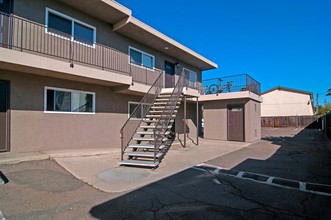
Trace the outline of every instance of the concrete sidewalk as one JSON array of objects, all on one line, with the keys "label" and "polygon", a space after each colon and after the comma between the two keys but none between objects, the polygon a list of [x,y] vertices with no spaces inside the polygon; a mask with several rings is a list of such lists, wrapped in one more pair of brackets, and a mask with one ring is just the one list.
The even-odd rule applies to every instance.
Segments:
[{"label": "concrete sidewalk", "polygon": [[21,153],[4,153],[0,154],[0,164],[10,164],[34,160],[54,159],[59,164],[77,178],[96,188],[106,192],[121,192],[138,188],[142,186],[170,176],[195,165],[206,161],[238,150],[248,146],[248,143],[210,140],[200,139],[199,147],[191,143],[184,148],[178,143],[173,144],[158,168],[154,170],[140,168],[126,167],[120,167],[117,162],[120,160],[120,148],[114,149],[93,149],[71,150],[61,150]]},{"label": "concrete sidewalk", "polygon": [[93,156],[118,153],[118,151],[113,149],[101,148],[97,148],[93,149],[81,149],[77,150],[73,149],[63,150],[49,150],[34,152],[30,152],[16,153],[10,152],[0,153],[0,165],[5,164],[12,164],[29,161],[42,160],[57,158],[68,157],[76,157]]}]

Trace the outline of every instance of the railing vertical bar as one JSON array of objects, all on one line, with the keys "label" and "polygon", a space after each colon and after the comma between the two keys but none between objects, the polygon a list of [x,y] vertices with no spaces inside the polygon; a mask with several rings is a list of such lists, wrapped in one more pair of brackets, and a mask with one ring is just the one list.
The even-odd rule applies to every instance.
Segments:
[{"label": "railing vertical bar", "polygon": [[23,20],[21,20],[21,43],[20,48],[22,53],[23,50],[22,47],[23,49]]}]

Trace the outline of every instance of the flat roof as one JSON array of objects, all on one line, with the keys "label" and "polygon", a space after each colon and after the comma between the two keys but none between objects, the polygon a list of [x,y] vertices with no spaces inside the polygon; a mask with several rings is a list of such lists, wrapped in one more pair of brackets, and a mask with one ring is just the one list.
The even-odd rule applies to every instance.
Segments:
[{"label": "flat roof", "polygon": [[146,45],[152,48],[169,55],[175,58],[184,62],[192,65],[202,70],[206,70],[213,69],[218,67],[218,65],[206,58],[169,37],[137,19],[131,16],[114,25],[113,30],[121,34],[139,42],[143,42],[145,46]]},{"label": "flat roof", "polygon": [[114,24],[122,20],[127,17],[132,15],[132,11],[129,9],[113,0],[57,0],[66,4],[83,12],[99,19],[107,22],[111,24]]},{"label": "flat roof", "polygon": [[104,21],[113,25],[113,31],[114,31],[143,44],[172,57],[177,60],[193,66],[201,70],[207,70],[217,68],[217,64],[213,62],[201,55],[155,29],[132,16],[132,11],[129,9],[113,0],[58,0],[64,3],[85,13]]}]

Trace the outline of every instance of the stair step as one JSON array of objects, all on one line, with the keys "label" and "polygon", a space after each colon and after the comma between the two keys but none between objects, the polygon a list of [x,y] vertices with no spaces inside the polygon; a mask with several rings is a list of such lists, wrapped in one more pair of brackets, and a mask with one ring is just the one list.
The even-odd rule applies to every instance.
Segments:
[{"label": "stair step", "polygon": [[[149,129],[153,129],[157,126],[153,125],[140,125],[140,128]],[[172,125],[170,125],[166,128],[169,129],[173,128],[172,127]]]},{"label": "stair step", "polygon": [[[160,98],[166,98],[171,97],[172,94],[168,93],[170,94],[161,94],[157,97]],[[182,93],[180,96],[181,97],[183,97]]]},{"label": "stair step", "polygon": [[[129,148],[133,148],[146,149],[154,149],[154,145],[150,144],[132,144],[128,145]],[[162,149],[165,148],[165,145],[161,145],[159,148],[160,151]]]},{"label": "stair step", "polygon": [[[149,118],[159,118],[163,115],[159,115],[154,114],[156,115],[147,115],[144,117]],[[172,118],[175,118],[177,116],[175,115],[171,115]],[[163,116],[164,118],[168,118],[164,116],[171,116],[169,115],[164,115]]]},{"label": "stair step", "polygon": [[[169,112],[172,110],[152,110],[148,112],[152,113],[158,113]],[[179,111],[175,110],[172,112],[176,113]]]},{"label": "stair step", "polygon": [[[169,103],[165,102],[155,102],[154,105],[166,105]],[[177,102],[175,103],[179,105],[180,103],[181,102]]]},{"label": "stair step", "polygon": [[149,167],[154,168],[158,166],[159,164],[159,162],[148,161],[140,160],[123,160],[119,162],[117,162],[121,165],[134,166]]},{"label": "stair step", "polygon": [[[144,135],[152,135],[155,133],[152,131],[138,131],[137,134]],[[166,131],[165,134],[165,135],[169,135],[170,133],[170,131]]]},{"label": "stair step", "polygon": [[[172,107],[168,106],[151,106],[152,109],[169,109]],[[181,107],[176,105],[175,108],[176,109],[180,108]]]},{"label": "stair step", "polygon": [[[154,152],[147,152],[137,151],[133,151],[131,152],[125,152],[124,155],[125,156],[143,157],[154,158]],[[160,157],[164,154],[162,153],[160,153],[160,152],[156,154],[156,158]]]},{"label": "stair step", "polygon": [[[154,141],[154,136],[153,138],[139,137],[135,137],[131,140],[136,141]],[[163,137],[162,140],[163,142],[168,140],[168,138],[167,137]]]},{"label": "stair step", "polygon": [[[148,123],[154,123],[158,122],[158,119],[144,119],[143,122]],[[174,122],[174,119],[170,119],[169,123],[170,121],[171,123]],[[164,121],[164,119],[160,119],[160,121]]]},{"label": "stair step", "polygon": [[157,98],[154,100],[159,101],[166,101],[166,102],[170,99],[168,98]]}]

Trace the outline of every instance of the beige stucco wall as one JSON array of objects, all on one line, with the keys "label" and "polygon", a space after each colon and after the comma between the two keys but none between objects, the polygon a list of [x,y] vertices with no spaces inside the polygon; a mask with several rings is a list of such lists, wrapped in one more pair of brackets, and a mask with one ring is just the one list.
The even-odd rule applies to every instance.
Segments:
[{"label": "beige stucco wall", "polygon": [[282,90],[275,90],[261,95],[263,98],[263,102],[261,106],[261,117],[278,116],[300,116],[300,115],[304,116],[313,115],[312,101],[311,100],[310,95],[306,94],[299,93],[286,91]]},{"label": "beige stucco wall", "polygon": [[245,105],[245,142],[253,142],[261,139],[261,103],[257,102],[253,100],[249,100]]},{"label": "beige stucco wall", "polygon": [[[188,103],[187,101],[186,112],[186,119],[187,125],[186,129],[187,135],[187,143],[196,143],[197,133],[197,129],[196,110],[196,103]],[[175,130],[178,140],[178,138],[182,141],[183,141],[184,127],[184,103],[182,102],[178,112],[176,116],[175,123]]]},{"label": "beige stucco wall", "polygon": [[[140,101],[141,97],[113,93],[111,87],[97,85],[45,77],[8,71],[0,70],[0,79],[10,81],[10,103],[11,115],[10,130],[11,152],[18,152],[53,149],[64,149],[95,148],[99,147],[108,148],[120,148],[120,129],[128,117],[128,101]],[[44,113],[44,87],[47,86],[85,91],[95,92],[96,96],[96,114],[91,114],[50,113]]]},{"label": "beige stucco wall", "polygon": [[261,139],[260,108],[260,103],[256,101],[248,99],[238,99],[236,100],[227,100],[209,101],[203,103],[204,108],[203,112],[204,116],[204,138],[209,139],[224,140],[224,141],[228,140],[227,131],[227,106],[235,104],[244,104],[244,117],[245,129],[244,134],[245,138],[245,142],[253,142]]}]

